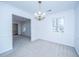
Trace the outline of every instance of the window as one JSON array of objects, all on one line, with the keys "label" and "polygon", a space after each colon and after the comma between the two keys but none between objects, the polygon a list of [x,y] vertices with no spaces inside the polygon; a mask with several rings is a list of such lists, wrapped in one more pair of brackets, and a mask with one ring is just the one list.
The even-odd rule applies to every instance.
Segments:
[{"label": "window", "polygon": [[62,17],[57,18],[53,19],[53,31],[58,32],[64,32],[64,18]]}]

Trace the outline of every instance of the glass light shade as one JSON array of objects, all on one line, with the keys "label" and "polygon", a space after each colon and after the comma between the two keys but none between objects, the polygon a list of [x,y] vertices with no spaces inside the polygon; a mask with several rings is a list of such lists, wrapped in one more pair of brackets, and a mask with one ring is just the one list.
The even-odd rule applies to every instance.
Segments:
[{"label": "glass light shade", "polygon": [[45,13],[43,13],[39,11],[38,12],[33,15],[35,15],[35,19],[41,20],[45,18]]}]

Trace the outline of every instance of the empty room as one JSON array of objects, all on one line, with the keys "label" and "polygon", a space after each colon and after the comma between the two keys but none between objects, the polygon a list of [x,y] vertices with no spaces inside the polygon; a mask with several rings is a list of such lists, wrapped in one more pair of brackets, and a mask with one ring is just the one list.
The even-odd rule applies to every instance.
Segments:
[{"label": "empty room", "polygon": [[79,57],[79,1],[0,1],[0,57]]}]

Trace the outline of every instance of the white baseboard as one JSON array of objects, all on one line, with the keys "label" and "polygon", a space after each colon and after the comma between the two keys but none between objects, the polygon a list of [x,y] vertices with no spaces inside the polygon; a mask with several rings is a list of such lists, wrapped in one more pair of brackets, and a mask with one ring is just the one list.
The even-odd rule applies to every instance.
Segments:
[{"label": "white baseboard", "polygon": [[13,49],[14,48],[10,48],[5,50],[4,50],[0,52],[0,54],[1,54]]}]

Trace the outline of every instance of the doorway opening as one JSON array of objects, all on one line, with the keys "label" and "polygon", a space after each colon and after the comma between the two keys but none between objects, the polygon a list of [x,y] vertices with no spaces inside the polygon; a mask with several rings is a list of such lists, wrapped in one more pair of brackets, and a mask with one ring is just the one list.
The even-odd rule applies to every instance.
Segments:
[{"label": "doorway opening", "polygon": [[14,24],[13,22],[13,35],[18,35],[18,24]]},{"label": "doorway opening", "polygon": [[29,43],[31,39],[31,20],[24,17],[23,17],[16,15],[12,14],[12,28],[13,42],[13,48],[17,49],[15,48],[21,48],[19,47],[25,44],[23,43]]}]

